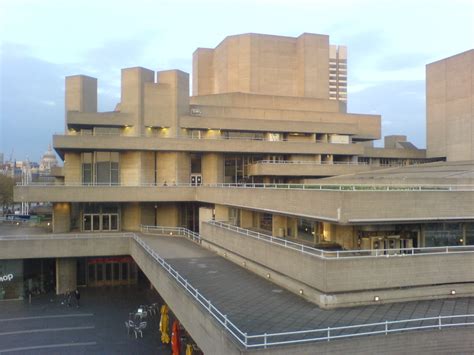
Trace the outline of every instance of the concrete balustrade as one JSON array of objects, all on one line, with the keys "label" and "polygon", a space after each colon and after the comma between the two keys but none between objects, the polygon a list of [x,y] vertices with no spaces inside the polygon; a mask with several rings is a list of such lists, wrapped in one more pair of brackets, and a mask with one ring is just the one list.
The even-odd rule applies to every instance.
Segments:
[{"label": "concrete balustrade", "polygon": [[299,293],[303,289],[303,296],[322,307],[329,308],[367,304],[373,304],[376,295],[382,302],[390,302],[449,297],[451,289],[456,289],[456,295],[470,296],[474,294],[474,252],[437,254],[419,254],[382,257],[340,258],[324,258],[254,238],[238,232],[207,223],[202,223],[201,235],[203,243],[233,261],[241,265],[244,261],[252,271],[275,282],[295,293]]}]

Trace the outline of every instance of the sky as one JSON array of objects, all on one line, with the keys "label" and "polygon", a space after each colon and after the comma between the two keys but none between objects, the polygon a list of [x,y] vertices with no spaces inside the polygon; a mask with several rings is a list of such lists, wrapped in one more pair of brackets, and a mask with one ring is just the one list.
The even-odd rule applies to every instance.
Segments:
[{"label": "sky", "polygon": [[120,97],[120,68],[140,66],[155,70],[178,69],[191,73],[193,51],[199,47],[213,48],[228,35],[252,32],[296,37],[305,32],[330,35],[330,43],[348,46],[348,112],[382,114],[382,135],[403,134],[419,148],[425,148],[425,64],[474,48],[474,0],[360,0],[356,1],[340,0],[137,0],[131,1],[87,0],[75,1],[53,0],[0,0],[0,151],[8,158],[38,160],[51,142],[53,133],[64,133],[64,76],[82,74],[98,77],[99,111],[113,110]]}]

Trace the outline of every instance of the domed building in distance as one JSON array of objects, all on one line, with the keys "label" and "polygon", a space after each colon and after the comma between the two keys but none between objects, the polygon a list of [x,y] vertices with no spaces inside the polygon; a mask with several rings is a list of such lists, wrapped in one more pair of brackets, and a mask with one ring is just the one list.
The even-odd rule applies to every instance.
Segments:
[{"label": "domed building in distance", "polygon": [[39,172],[43,174],[45,173],[49,173],[53,167],[58,166],[58,162],[56,156],[56,155],[53,151],[51,145],[49,145],[47,150],[43,155],[40,162],[39,168]]}]

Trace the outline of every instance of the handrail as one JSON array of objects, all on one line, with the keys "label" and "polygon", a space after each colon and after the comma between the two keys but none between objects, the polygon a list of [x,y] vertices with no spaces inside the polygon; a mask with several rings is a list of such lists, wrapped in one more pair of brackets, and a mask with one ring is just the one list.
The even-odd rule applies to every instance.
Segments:
[{"label": "handrail", "polygon": [[200,184],[168,182],[158,183],[142,183],[138,184],[116,183],[71,183],[45,182],[37,183],[33,182],[25,183],[19,182],[16,186],[28,186],[33,187],[37,186],[46,187],[133,187],[160,187],[165,188],[188,187],[232,188],[257,189],[280,189],[303,190],[338,191],[350,192],[351,191],[373,192],[388,191],[398,191],[427,192],[434,191],[438,192],[443,191],[474,191],[474,184],[457,185],[439,184],[399,184],[395,185],[379,184],[309,184],[283,183],[222,183]]},{"label": "handrail", "polygon": [[[299,344],[320,341],[329,341],[342,338],[348,338],[369,335],[385,334],[415,330],[438,329],[474,325],[474,314],[470,314],[430,317],[389,321],[366,324],[362,324],[285,332],[248,335],[238,327],[206,297],[157,253],[141,238],[134,233],[119,233],[115,236],[131,238],[137,243],[174,279],[183,287],[185,291],[201,305],[207,313],[226,329],[245,349],[264,348],[280,345]],[[96,237],[113,236],[102,232],[101,234],[72,234],[50,235],[50,239],[69,239],[73,236],[78,239]],[[157,227],[157,229],[163,228],[163,231],[187,229],[180,227]],[[39,239],[37,235],[26,235],[25,237],[32,239]],[[396,325],[412,324],[417,322],[421,324],[404,327]],[[363,331],[368,328],[377,328],[374,330]],[[8,236],[17,239],[22,236]]]},{"label": "handrail", "polygon": [[370,164],[368,162],[334,161],[313,161],[307,160],[309,161],[286,160],[259,160],[257,161],[248,165],[257,164],[277,164],[288,165],[286,164],[295,165],[362,165],[366,166],[371,165],[378,166],[380,165]]},{"label": "handrail", "polygon": [[141,238],[134,234],[133,239],[154,259],[162,266],[164,270],[168,272],[194,299],[204,307],[204,309],[228,331],[229,331],[238,342],[247,348],[247,333],[242,332],[236,325],[229,320],[227,316],[214,306],[210,300],[205,297],[183,277],[168,263],[157,253],[144,242]]},{"label": "handrail", "polygon": [[308,246],[279,237],[274,237],[269,234],[265,234],[218,221],[210,220],[205,223],[235,232],[245,236],[249,237],[273,244],[308,255],[325,259],[354,259],[380,257],[385,258],[411,256],[421,256],[445,254],[451,254],[474,253],[474,245],[468,246],[452,246],[430,247],[405,248],[391,249],[365,249],[343,250],[329,251]]},{"label": "handrail", "polygon": [[34,234],[12,235],[0,235],[0,240],[42,240],[71,239],[79,239],[102,238],[130,238],[134,233],[111,233],[75,233],[53,234]]},{"label": "handrail", "polygon": [[186,228],[182,227],[174,227],[160,226],[144,225],[140,225],[140,229],[142,233],[147,233],[152,234],[173,236],[174,235],[183,236],[199,244],[201,242],[201,238],[199,234],[192,231]]},{"label": "handrail", "polygon": [[144,138],[163,139],[194,140],[221,140],[226,141],[230,140],[243,141],[257,141],[273,143],[296,143],[300,144],[303,143],[308,144],[319,143],[328,144],[347,145],[356,144],[354,143],[342,143],[332,142],[325,140],[319,140],[317,139],[304,141],[290,140],[286,138],[283,138],[276,140],[266,137],[237,137],[215,136],[202,136],[204,135],[196,136],[164,136],[148,134],[130,134],[122,132],[118,133],[111,134],[108,132],[98,132],[84,133],[77,133],[71,134],[55,134],[55,136],[61,136],[65,137],[70,136],[82,136],[80,137],[89,136],[95,137],[98,136],[116,136],[136,138]]},{"label": "handrail", "polygon": [[[249,335],[238,328],[227,316],[214,306],[210,300],[205,297],[171,266],[140,238],[134,234],[133,239],[140,245],[199,303],[203,306],[206,311],[220,324],[242,345],[247,349],[256,348],[265,348],[279,345],[298,344],[319,341],[329,341],[342,338],[359,337],[358,336],[384,334],[413,330],[432,329],[441,329],[449,327],[454,327],[474,325],[474,314],[443,316],[399,320],[374,323],[334,327],[287,332]],[[420,325],[416,325],[408,327],[391,327],[398,324],[409,323],[420,322]],[[365,331],[359,331],[370,327],[381,328],[377,330]],[[312,334],[322,334],[321,336],[311,337]],[[433,324],[421,325],[425,322],[430,322]],[[452,320],[462,319],[456,323]],[[473,321],[469,322],[467,318],[472,318]]]}]

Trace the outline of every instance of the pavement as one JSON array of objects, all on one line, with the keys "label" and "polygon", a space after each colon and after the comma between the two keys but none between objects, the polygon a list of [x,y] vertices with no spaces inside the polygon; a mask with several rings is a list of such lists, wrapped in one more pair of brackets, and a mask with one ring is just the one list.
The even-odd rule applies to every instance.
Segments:
[{"label": "pavement", "polygon": [[169,345],[165,346],[160,343],[158,332],[159,315],[149,318],[147,328],[144,332],[144,337],[136,339],[128,335],[124,323],[128,318],[129,312],[136,310],[140,304],[149,304],[160,301],[158,294],[147,288],[140,288],[136,286],[110,288],[81,288],[81,308],[76,308],[74,302],[71,308],[61,303],[61,298],[54,295],[44,295],[33,298],[31,306],[27,301],[12,300],[8,301],[0,301],[0,354],[144,354],[171,354]]},{"label": "pavement", "polygon": [[[325,310],[284,289],[217,255],[184,238],[140,235],[149,245],[207,298],[237,326],[249,335],[256,334],[284,332],[363,324],[388,321],[453,315],[474,314],[474,298],[459,298],[398,303]],[[403,327],[434,324],[416,322],[408,324],[399,324]],[[363,331],[369,331],[376,328],[367,327]],[[332,335],[339,334],[335,331]]]}]

